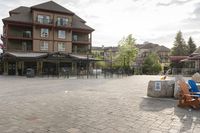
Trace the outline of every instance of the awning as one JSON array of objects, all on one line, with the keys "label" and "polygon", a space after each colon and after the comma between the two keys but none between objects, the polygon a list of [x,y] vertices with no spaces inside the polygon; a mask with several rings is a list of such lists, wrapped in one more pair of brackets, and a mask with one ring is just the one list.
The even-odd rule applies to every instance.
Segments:
[{"label": "awning", "polygon": [[7,52],[3,54],[4,57],[9,56],[19,58],[39,58],[44,57],[48,55],[48,53],[42,53],[28,52]]},{"label": "awning", "polygon": [[180,62],[180,61],[188,58],[188,56],[170,56],[169,59],[173,62]]},{"label": "awning", "polygon": [[88,61],[86,60],[91,61],[100,61],[100,60],[93,58],[89,57],[89,54],[88,56],[86,55],[87,56],[83,55],[69,54],[69,56],[75,59],[79,60],[83,60]]},{"label": "awning", "polygon": [[57,59],[61,60],[82,61],[102,61],[94,58],[91,58],[89,54],[88,56],[86,55],[81,55],[73,54],[58,52],[48,53],[26,52],[7,52],[3,54],[3,57],[6,58],[10,58],[27,59],[40,59],[38,58],[49,60],[57,60]]}]

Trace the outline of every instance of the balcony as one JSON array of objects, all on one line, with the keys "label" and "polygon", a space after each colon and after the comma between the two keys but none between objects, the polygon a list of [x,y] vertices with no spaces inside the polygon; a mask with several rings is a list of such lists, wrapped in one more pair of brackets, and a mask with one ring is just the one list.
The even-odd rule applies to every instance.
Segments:
[{"label": "balcony", "polygon": [[31,31],[24,31],[23,34],[23,38],[32,38]]},{"label": "balcony", "polygon": [[35,22],[36,22],[36,24],[48,25],[52,25],[53,23],[52,19],[41,18],[37,18]]},{"label": "balcony", "polygon": [[90,44],[91,43],[90,40],[87,35],[77,36],[79,35],[73,35],[72,42],[72,43],[81,44]]},{"label": "balcony", "polygon": [[8,34],[7,38],[10,39],[26,40],[32,40],[32,35],[31,31],[19,31],[17,32],[13,31],[12,33],[12,31]]},{"label": "balcony", "polygon": [[56,21],[56,26],[68,27],[66,26],[68,25],[67,22],[63,21]]},{"label": "balcony", "polygon": [[76,46],[76,44],[72,46],[72,53],[79,54],[83,54],[83,55],[88,53],[89,50],[90,52],[90,50],[88,45],[81,45],[77,44]]},{"label": "balcony", "polygon": [[33,48],[32,41],[26,40],[8,40],[7,46],[7,50],[10,51],[22,51],[26,52],[29,51],[33,51]]}]

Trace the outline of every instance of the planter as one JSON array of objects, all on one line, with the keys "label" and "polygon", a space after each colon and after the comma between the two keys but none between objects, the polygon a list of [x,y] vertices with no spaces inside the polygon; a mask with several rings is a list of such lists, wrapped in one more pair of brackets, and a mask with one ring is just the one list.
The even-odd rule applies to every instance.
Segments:
[{"label": "planter", "polygon": [[163,97],[174,97],[174,87],[175,81],[173,80],[158,80],[154,81],[149,81],[147,92],[147,96],[160,98]]}]

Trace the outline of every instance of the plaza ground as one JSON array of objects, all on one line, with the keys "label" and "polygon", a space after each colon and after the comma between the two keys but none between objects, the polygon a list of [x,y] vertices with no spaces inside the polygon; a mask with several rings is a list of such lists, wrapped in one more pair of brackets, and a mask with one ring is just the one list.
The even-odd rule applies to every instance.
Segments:
[{"label": "plaza ground", "polygon": [[177,133],[179,132],[196,133],[200,132],[200,110],[194,110],[178,108],[177,105],[177,101],[173,99],[163,99],[147,98],[146,96],[148,81],[160,79],[160,76],[131,76],[122,78],[106,79],[81,79],[47,78],[32,78],[9,76],[0,76],[0,132],[3,133],[168,133]]}]

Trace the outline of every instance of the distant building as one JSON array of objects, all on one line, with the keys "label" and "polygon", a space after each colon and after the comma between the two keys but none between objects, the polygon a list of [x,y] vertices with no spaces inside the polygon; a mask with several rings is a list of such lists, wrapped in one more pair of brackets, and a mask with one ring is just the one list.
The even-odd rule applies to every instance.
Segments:
[{"label": "distant building", "polygon": [[143,64],[145,59],[149,54],[153,52],[156,53],[158,54],[156,55],[158,55],[160,59],[160,63],[161,63],[163,70],[166,67],[168,67],[170,62],[169,59],[170,49],[162,45],[161,46],[157,44],[149,43],[146,42],[145,44],[139,44],[135,46],[138,48],[138,57],[137,55],[134,67],[137,68],[141,68]]},{"label": "distant building", "polygon": [[113,47],[111,46],[107,47],[101,46],[103,47],[92,47],[92,54],[96,57],[106,60],[110,60],[112,57],[116,56],[117,52],[118,54],[119,48],[117,47]]}]

